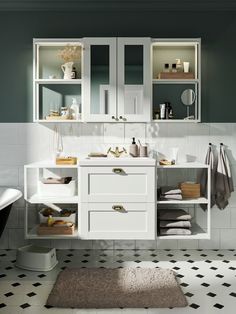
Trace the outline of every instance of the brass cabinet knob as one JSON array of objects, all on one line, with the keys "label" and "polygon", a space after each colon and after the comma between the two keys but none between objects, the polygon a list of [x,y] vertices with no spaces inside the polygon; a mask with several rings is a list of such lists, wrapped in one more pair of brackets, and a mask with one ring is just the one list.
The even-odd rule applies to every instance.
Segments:
[{"label": "brass cabinet knob", "polygon": [[113,204],[112,209],[119,212],[125,212],[125,208],[121,205],[114,205]]},{"label": "brass cabinet knob", "polygon": [[117,174],[119,174],[123,172],[123,169],[119,168],[113,168],[112,171]]},{"label": "brass cabinet knob", "polygon": [[112,119],[116,119],[114,115],[113,114]]},{"label": "brass cabinet knob", "polygon": [[124,117],[122,116],[119,116],[119,119],[124,121],[128,120]]}]

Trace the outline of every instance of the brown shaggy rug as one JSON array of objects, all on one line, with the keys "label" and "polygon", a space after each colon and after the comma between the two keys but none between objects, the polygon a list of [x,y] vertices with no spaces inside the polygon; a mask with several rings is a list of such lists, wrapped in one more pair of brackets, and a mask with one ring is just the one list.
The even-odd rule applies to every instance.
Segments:
[{"label": "brown shaggy rug", "polygon": [[76,268],[74,269],[67,269],[61,272],[58,276],[54,286],[47,300],[47,305],[55,307],[70,308],[117,308],[121,307],[130,308],[145,308],[143,307],[156,308],[183,307],[187,306],[187,301],[176,279],[173,271],[169,269],[151,268],[117,268],[113,269],[97,268]]}]

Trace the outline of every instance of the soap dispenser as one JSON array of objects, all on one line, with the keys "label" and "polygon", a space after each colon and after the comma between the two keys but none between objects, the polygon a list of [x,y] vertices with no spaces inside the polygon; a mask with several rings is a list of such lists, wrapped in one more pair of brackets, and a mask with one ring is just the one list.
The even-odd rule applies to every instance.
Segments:
[{"label": "soap dispenser", "polygon": [[79,106],[78,106],[76,98],[72,98],[72,104],[70,108],[71,118],[74,120],[78,120],[79,118]]},{"label": "soap dispenser", "polygon": [[130,146],[129,150],[129,154],[133,157],[138,157],[138,146],[135,141],[135,137],[133,137],[132,144]]}]

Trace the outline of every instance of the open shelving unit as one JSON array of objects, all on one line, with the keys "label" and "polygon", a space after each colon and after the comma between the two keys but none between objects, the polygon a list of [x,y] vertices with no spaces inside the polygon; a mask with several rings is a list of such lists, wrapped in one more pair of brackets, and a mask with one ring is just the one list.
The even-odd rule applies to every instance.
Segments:
[{"label": "open shelving unit", "polygon": [[[25,239],[79,239],[79,210],[78,205],[79,201],[78,190],[78,165],[57,165],[52,162],[39,162],[26,165],[24,168],[24,195],[26,203],[25,212]],[[74,233],[71,235],[66,235],[62,234],[58,235],[41,235],[37,234],[37,228],[39,224],[34,221],[33,223],[28,220],[32,210],[35,210],[35,204],[36,206],[36,212],[38,212],[40,207],[44,205],[52,208],[55,206],[63,208],[74,207],[76,204],[77,212],[77,216]],[[39,193],[38,187],[38,183],[42,176],[52,174],[58,176],[72,176],[73,180],[77,180],[77,186],[75,195],[71,196],[44,196]]]},{"label": "open shelving unit", "polygon": [[[50,120],[45,117],[49,115],[50,110],[60,110],[60,108],[66,106],[69,108],[72,103],[72,98],[76,99],[81,111],[82,111],[83,93],[82,94],[83,70],[83,45],[81,39],[34,39],[34,52],[33,81],[34,89],[33,87],[34,105],[34,122],[54,123],[58,122],[65,123],[77,122],[82,121],[82,112],[80,112],[80,118],[75,120],[71,119],[54,119]],[[80,50],[81,58],[73,63],[76,68],[77,74],[77,79],[64,79],[62,69],[61,71],[61,66],[64,62],[58,55],[58,51],[69,45],[76,46]]]},{"label": "open shelving unit", "polygon": [[[201,40],[196,38],[180,39],[161,38],[161,39],[152,39],[151,57],[152,67],[152,93],[153,115],[153,122],[182,122],[186,123],[193,122],[200,122],[201,112],[201,44]],[[195,97],[193,104],[189,108],[190,115],[194,115],[194,119],[185,120],[186,114],[186,106],[184,106],[181,100],[181,95],[183,91],[189,89],[193,90]],[[159,105],[165,102],[170,102],[173,109],[174,117],[173,119],[156,119],[156,114],[159,109]],[[181,67],[178,71],[180,75],[180,78],[170,78],[173,73],[172,73],[171,65],[176,63],[177,58],[181,60]],[[190,78],[184,78],[183,67],[183,62],[189,62],[190,68],[189,70]],[[163,70],[165,64],[170,64],[170,69],[169,78],[161,78],[167,73]],[[183,77],[181,78],[181,73],[183,73]]]},{"label": "open shelving unit", "polygon": [[198,163],[188,163],[180,163],[175,165],[165,166],[157,165],[157,179],[158,177],[158,170],[163,169],[170,171],[173,169],[183,169],[187,170],[190,169],[199,171],[204,169],[207,173],[207,197],[203,197],[191,199],[175,200],[157,200],[157,211],[160,206],[165,207],[165,205],[169,206],[175,205],[179,207],[180,205],[184,205],[185,209],[189,205],[194,211],[195,214],[197,210],[203,210],[197,206],[202,204],[206,205],[206,216],[207,224],[206,222],[207,227],[205,230],[194,221],[190,223],[192,224],[191,229],[192,235],[158,235],[159,240],[160,239],[201,239],[210,239],[211,221],[211,202],[210,198],[211,192],[211,182],[210,169],[209,165]]}]

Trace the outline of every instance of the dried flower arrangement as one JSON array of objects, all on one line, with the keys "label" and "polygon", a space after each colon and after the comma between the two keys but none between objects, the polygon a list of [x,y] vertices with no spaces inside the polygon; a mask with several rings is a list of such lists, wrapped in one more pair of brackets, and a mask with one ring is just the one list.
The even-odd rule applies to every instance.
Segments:
[{"label": "dried flower arrangement", "polygon": [[59,50],[58,55],[58,56],[66,62],[75,61],[80,59],[81,57],[81,50],[80,46],[72,46],[69,44],[68,44],[61,50]]}]

